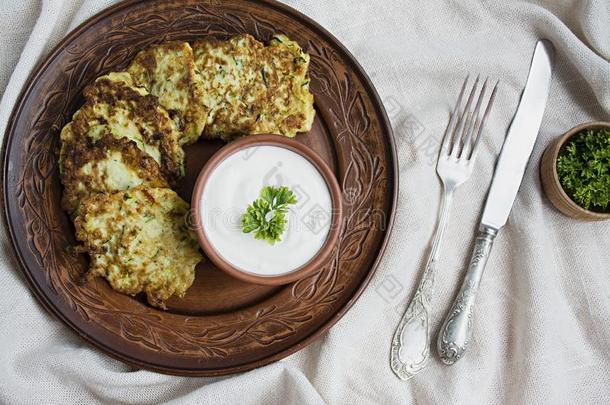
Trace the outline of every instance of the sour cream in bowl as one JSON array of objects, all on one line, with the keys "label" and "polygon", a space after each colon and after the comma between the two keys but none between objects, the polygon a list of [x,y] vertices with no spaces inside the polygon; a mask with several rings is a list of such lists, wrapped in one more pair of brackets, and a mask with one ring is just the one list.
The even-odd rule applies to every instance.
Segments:
[{"label": "sour cream in bowl", "polygon": [[204,166],[196,182],[192,199],[192,210],[196,232],[201,246],[208,257],[217,267],[239,279],[258,284],[276,285],[289,283],[306,276],[327,262],[337,241],[342,214],[340,189],[334,174],[318,155],[306,146],[291,139],[275,135],[254,135],[242,138],[227,145],[217,152]]}]

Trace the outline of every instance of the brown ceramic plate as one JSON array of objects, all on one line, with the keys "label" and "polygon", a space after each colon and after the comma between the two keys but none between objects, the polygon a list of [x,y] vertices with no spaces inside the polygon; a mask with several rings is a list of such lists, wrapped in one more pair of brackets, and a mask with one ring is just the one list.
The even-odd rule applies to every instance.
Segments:
[{"label": "brown ceramic plate", "polygon": [[[398,179],[392,132],[382,105],[368,78],[348,51],[315,22],[286,6],[268,0],[244,1],[155,0],[122,2],[93,17],[69,34],[36,69],[26,84],[10,119],[3,147],[3,198],[6,224],[23,273],[41,303],[85,339],[112,356],[133,365],[166,373],[197,376],[213,376],[247,370],[278,360],[304,347],[338,320],[355,301],[371,277],[382,255],[394,216]],[[220,37],[247,32],[266,42],[276,30],[298,41],[311,55],[311,86],[318,114],[312,130],[296,138],[317,152],[334,172],[342,189],[344,219],[336,248],[328,261],[311,275],[292,284],[276,287],[255,285],[236,280],[211,265],[209,261],[198,268],[195,282],[184,298],[168,301],[168,312],[148,306],[143,300],[114,292],[103,278],[84,283],[80,277],[87,268],[87,256],[71,254],[74,241],[72,224],[60,207],[61,188],[58,177],[56,149],[60,130],[81,103],[82,88],[101,74],[125,68],[139,50],[164,40],[194,40],[210,34]],[[222,143],[200,142],[187,149],[187,175],[178,193],[189,202],[193,185],[202,166]]]}]

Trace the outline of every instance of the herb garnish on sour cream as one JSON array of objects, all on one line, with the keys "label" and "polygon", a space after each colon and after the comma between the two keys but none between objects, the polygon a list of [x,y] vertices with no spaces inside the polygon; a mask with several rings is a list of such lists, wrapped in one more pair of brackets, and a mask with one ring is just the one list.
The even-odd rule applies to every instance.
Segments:
[{"label": "herb garnish on sour cream", "polygon": [[297,203],[295,194],[287,187],[283,186],[278,187],[268,186],[264,186],[260,193],[260,197],[247,207],[246,211],[241,218],[242,229],[244,233],[250,233],[254,232],[254,239],[265,240],[272,245],[281,240],[281,236],[285,229],[286,221],[286,214],[288,211],[288,205]]}]

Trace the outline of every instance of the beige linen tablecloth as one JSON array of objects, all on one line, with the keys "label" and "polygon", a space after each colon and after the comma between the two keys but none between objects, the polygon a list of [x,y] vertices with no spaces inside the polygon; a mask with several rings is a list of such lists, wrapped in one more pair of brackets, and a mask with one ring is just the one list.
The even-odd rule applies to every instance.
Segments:
[{"label": "beige linen tablecloth", "polygon": [[[130,368],[90,347],[36,303],[12,258],[4,230],[0,263],[0,403],[30,404],[89,403],[174,403],[305,404],[494,403],[607,404],[610,400],[610,223],[585,223],[567,218],[554,209],[542,193],[538,173],[539,158],[548,142],[574,125],[591,119],[610,119],[610,1],[404,1],[291,1],[287,2],[331,31],[357,58],[371,78],[385,104],[394,127],[400,165],[400,193],[396,223],[387,252],[373,280],[357,303],[339,323],[309,347],[279,362],[244,374],[220,378],[178,378]],[[458,190],[437,279],[433,329],[435,333],[454,295],[470,253],[472,238],[492,173],[496,156],[525,82],[535,41],[543,36],[552,40],[557,48],[556,67],[543,125],[509,221],[497,240],[482,283],[474,325],[474,339],[465,358],[451,368],[441,364],[435,354],[427,368],[408,383],[398,380],[389,369],[389,345],[393,331],[417,281],[435,222],[440,190],[433,164],[439,140],[466,72],[490,75],[501,80],[495,108],[488,122],[483,149],[476,166],[476,176]],[[112,2],[108,1],[2,0],[0,4],[0,133],[4,133],[7,120],[22,85],[34,66],[70,29]]]}]

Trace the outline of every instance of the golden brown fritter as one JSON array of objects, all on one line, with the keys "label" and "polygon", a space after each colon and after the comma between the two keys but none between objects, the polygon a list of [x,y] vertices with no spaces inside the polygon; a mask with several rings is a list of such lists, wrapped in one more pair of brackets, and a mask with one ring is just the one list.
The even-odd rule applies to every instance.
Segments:
[{"label": "golden brown fritter", "polygon": [[203,86],[206,96],[206,104],[210,112],[204,133],[208,138],[217,138],[230,139],[233,135],[252,134],[258,117],[262,111],[262,98],[265,92],[264,83],[259,79],[262,66],[259,59],[263,44],[248,35],[239,35],[223,41],[210,37],[194,43],[193,48],[195,56],[195,62],[203,80]]},{"label": "golden brown fritter", "polygon": [[138,85],[144,87],[152,94],[158,97],[159,103],[169,111],[178,128],[182,132],[181,145],[194,143],[202,133],[207,117],[208,112],[204,100],[204,94],[201,87],[202,81],[195,67],[192,49],[187,42],[171,41],[149,48],[138,53],[128,70]]},{"label": "golden brown fritter", "polygon": [[125,138],[134,142],[137,147],[148,155],[160,165],[162,173],[170,183],[174,183],[184,175],[184,153],[178,141],[179,135],[167,113],[158,103],[157,99],[142,88],[135,87],[128,73],[110,73],[99,78],[84,90],[85,103],[73,116],[73,121],[61,131],[62,150],[60,157],[60,165],[63,156],[66,156],[65,149],[85,140],[97,141],[105,133],[109,133],[116,138]]},{"label": "golden brown fritter", "polygon": [[274,36],[269,46],[265,47],[249,35],[237,35],[224,42],[211,38],[193,43],[196,66],[201,73],[209,114],[204,133],[207,137],[229,140],[236,136],[263,133],[273,133],[293,137],[298,133],[310,130],[315,116],[313,105],[313,97],[309,91],[309,80],[307,76],[309,57],[296,43],[281,35]]},{"label": "golden brown fritter", "polygon": [[259,120],[261,126],[259,131],[264,132],[278,133],[292,138],[299,132],[305,132],[310,130],[315,116],[314,99],[309,89],[310,80],[307,74],[309,65],[310,57],[297,43],[282,35],[275,35],[268,46],[264,48],[262,58],[264,66],[265,80],[268,96],[263,111],[263,116]]},{"label": "golden brown fritter", "polygon": [[[97,141],[87,137],[77,142],[67,142],[62,150],[62,155],[60,159],[60,175],[64,190],[62,198],[62,207],[72,215],[76,215],[81,202],[93,194],[126,190],[142,184],[151,187],[169,187],[154,159],[138,148],[135,143],[126,138],[115,138],[108,132],[104,132]],[[70,123],[63,131],[71,131]]]},{"label": "golden brown fritter", "polygon": [[173,191],[167,188],[149,188],[142,185],[127,191],[95,195],[83,202],[80,213],[75,222],[77,239],[84,243],[84,248],[91,257],[90,276],[101,276],[107,279],[112,288],[122,293],[134,295],[144,291],[150,304],[160,308],[165,308],[165,301],[174,295],[182,298],[186,291],[193,283],[195,267],[202,259],[194,233],[187,226],[186,216],[190,206]]}]

